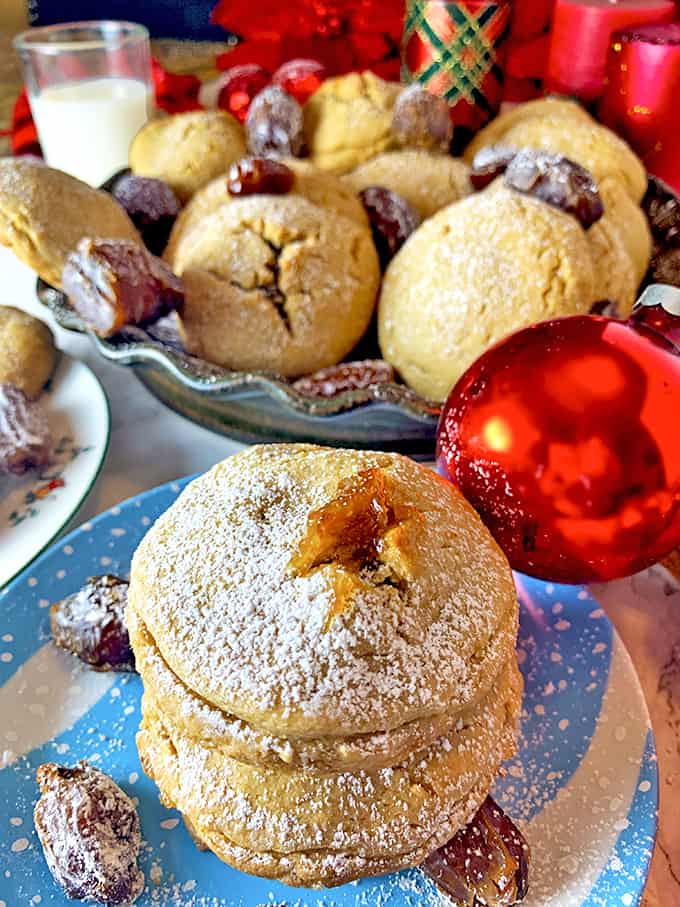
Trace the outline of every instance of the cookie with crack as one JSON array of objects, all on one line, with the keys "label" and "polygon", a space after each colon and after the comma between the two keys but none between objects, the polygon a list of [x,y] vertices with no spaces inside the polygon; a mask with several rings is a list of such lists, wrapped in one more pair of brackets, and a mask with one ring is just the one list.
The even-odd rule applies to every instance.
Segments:
[{"label": "cookie with crack", "polygon": [[227,459],[187,487],[175,504],[159,519],[134,553],[128,600],[149,631],[168,666],[187,687],[228,714],[241,718],[264,732],[287,736],[351,735],[386,730],[469,703],[485,679],[475,671],[475,662],[504,627],[516,628],[517,602],[506,560],[473,510],[454,488],[411,460],[392,454],[329,449],[305,445],[265,445]]},{"label": "cookie with crack", "polygon": [[575,218],[537,199],[505,187],[501,179],[479,193],[447,207],[421,225],[392,260],[385,275],[378,305],[378,333],[382,355],[420,395],[441,401],[470,364],[491,345],[513,331],[545,319],[588,312],[595,299],[592,256],[587,235]]},{"label": "cookie with crack", "polygon": [[62,273],[68,254],[77,246],[80,239],[87,236],[127,240],[141,243],[141,239],[131,220],[120,204],[107,193],[96,189],[64,172],[48,167],[40,161],[21,157],[0,159],[0,243],[9,247],[17,257],[38,273],[42,279],[60,289]]},{"label": "cookie with crack", "polygon": [[380,278],[377,254],[368,228],[297,195],[273,196],[259,195],[235,199],[199,220],[174,243],[167,260],[184,282],[185,302],[179,323],[186,350],[208,361],[237,370],[268,370],[293,378],[339,362],[353,348],[367,328],[373,312]]},{"label": "cookie with crack", "polygon": [[[291,158],[282,161],[294,173],[294,183],[288,194],[301,196],[319,207],[347,218],[364,227],[368,227],[368,219],[365,210],[350,186],[334,174],[316,167],[310,161]],[[213,213],[222,205],[232,203],[235,199],[228,190],[228,178],[226,175],[216,178],[197,192],[183,209],[175,222],[164,256],[169,261],[173,258],[175,249],[185,235],[203,218]]]},{"label": "cookie with crack", "polygon": [[423,219],[428,218],[444,207],[471,193],[472,189],[469,179],[469,167],[461,159],[417,149],[408,149],[382,153],[362,164],[342,179],[357,192],[371,186],[383,186],[397,193],[413,206]]},{"label": "cookie with crack", "polygon": [[390,148],[396,147],[392,129],[392,114],[395,101],[404,86],[386,81],[367,71],[360,73],[352,73],[327,79],[304,105],[304,131],[311,161],[319,167],[339,173],[345,173],[355,168],[361,163]]},{"label": "cookie with crack", "polygon": [[216,177],[227,171],[231,163],[247,154],[243,128],[234,117],[223,111],[215,110],[202,110],[182,113],[150,120],[136,135],[130,147],[129,161],[132,171],[137,175],[161,179],[169,185],[184,203],[199,189]]}]

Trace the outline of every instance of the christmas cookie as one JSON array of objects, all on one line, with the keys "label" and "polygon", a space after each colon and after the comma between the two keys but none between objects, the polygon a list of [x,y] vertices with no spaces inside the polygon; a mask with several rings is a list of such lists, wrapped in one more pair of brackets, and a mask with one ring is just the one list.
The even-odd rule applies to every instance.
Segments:
[{"label": "christmas cookie", "polygon": [[278,195],[254,195],[230,200],[180,233],[166,258],[183,281],[186,300],[179,320],[187,351],[211,362],[238,370],[267,370],[293,377],[339,362],[361,338],[372,317],[380,276],[377,254],[368,227],[295,194]]},{"label": "christmas cookie", "polygon": [[138,133],[132,143],[129,154],[130,166],[134,173],[141,176],[161,179],[168,184],[182,201],[188,200],[195,192],[214,178],[227,171],[231,163],[247,153],[243,129],[236,119],[224,111],[195,111],[150,120]]},{"label": "christmas cookie", "polygon": [[107,193],[97,190],[65,173],[48,167],[38,160],[23,158],[0,158],[0,244],[6,245],[44,280],[56,287],[61,288],[62,271],[68,255],[85,235],[141,242],[138,232],[122,207]]},{"label": "christmas cookie", "polygon": [[377,154],[395,146],[395,138],[392,131],[393,106],[402,88],[401,84],[384,81],[368,71],[361,73],[352,73],[326,80],[304,105],[304,128],[310,157],[317,166],[340,173],[348,172]]},{"label": "christmas cookie", "polygon": [[596,123],[572,117],[566,125],[564,116],[551,115],[531,118],[520,121],[504,133],[502,143],[519,148],[536,148],[563,155],[587,168],[598,183],[608,179],[616,179],[625,186],[632,200],[636,203],[640,202],[647,188],[647,177],[644,167],[627,143],[605,127]]},{"label": "christmas cookie", "polygon": [[[503,642],[503,657],[481,669],[479,655],[516,634],[518,609],[509,566],[477,516],[453,486],[408,459],[392,454],[323,449],[306,445],[259,446],[227,460],[190,485],[142,541],[133,559],[128,607],[132,643],[144,685],[143,716],[137,742],[144,769],[158,784],[163,802],[180,808],[200,841],[233,867],[295,885],[329,886],[418,864],[469,821],[485,798],[503,760],[514,752],[522,684],[512,646]],[[171,695],[148,658],[164,660],[178,690]],[[412,722],[438,731],[420,740],[408,730]]]},{"label": "christmas cookie", "polygon": [[[349,219],[361,226],[367,226],[368,220],[363,207],[350,186],[333,174],[318,168],[308,161],[289,158],[283,162],[294,174],[293,184],[289,193],[304,197],[315,205]],[[231,203],[234,199],[229,190],[227,175],[217,178],[198,191],[182,211],[176,221],[165,251],[166,260],[172,261],[178,244],[182,241],[182,237],[204,218],[213,213],[223,205]]]},{"label": "christmas cookie", "polygon": [[553,317],[587,312],[594,300],[594,279],[592,257],[587,235],[576,218],[536,198],[518,192],[500,183],[450,206],[425,222],[408,240],[386,271],[378,307],[379,342],[383,355],[418,393],[434,400],[442,400],[466,368],[489,346],[516,329]]},{"label": "christmas cookie", "polygon": [[45,323],[23,311],[10,306],[0,306],[0,384],[11,384],[23,391],[30,400],[38,397],[54,369],[57,353],[52,332]]},{"label": "christmas cookie", "polygon": [[[560,97],[546,97],[519,104],[500,114],[477,133],[464,152],[464,159],[471,163],[475,155],[481,148],[497,144],[504,144],[506,133],[514,126],[523,121],[535,118],[542,118],[547,116],[560,117],[570,120],[576,119],[588,123],[595,122],[587,112],[577,101]],[[565,123],[564,129],[569,128]]]},{"label": "christmas cookie", "polygon": [[471,193],[472,189],[469,180],[469,168],[462,160],[441,154],[437,154],[422,150],[410,149],[383,153],[364,163],[342,179],[357,192],[372,186],[383,186],[397,193],[413,206],[423,219],[428,218],[447,205]]}]

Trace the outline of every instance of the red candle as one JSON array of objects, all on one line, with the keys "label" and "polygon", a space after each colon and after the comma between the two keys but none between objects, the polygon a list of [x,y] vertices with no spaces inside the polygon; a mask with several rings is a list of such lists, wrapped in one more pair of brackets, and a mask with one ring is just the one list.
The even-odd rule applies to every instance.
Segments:
[{"label": "red candle", "polygon": [[677,127],[667,126],[664,131],[660,132],[653,148],[644,156],[643,161],[648,171],[666,182],[676,193],[680,195],[680,134]]},{"label": "red candle", "polygon": [[549,91],[574,95],[586,102],[593,101],[602,95],[604,86],[606,61],[612,33],[631,26],[652,22],[668,22],[676,18],[677,8],[673,0],[556,0],[554,11],[545,88]]},{"label": "red candle", "polygon": [[677,132],[677,106],[680,87],[680,21],[659,25],[646,25],[613,34],[607,64],[607,76],[605,90],[599,110],[601,120],[628,140],[640,155],[662,150],[656,147],[664,136]]}]

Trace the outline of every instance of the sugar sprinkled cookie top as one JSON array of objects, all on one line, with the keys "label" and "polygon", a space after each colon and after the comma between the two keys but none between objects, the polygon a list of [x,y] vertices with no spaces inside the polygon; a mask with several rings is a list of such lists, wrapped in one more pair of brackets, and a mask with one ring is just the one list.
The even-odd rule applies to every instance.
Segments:
[{"label": "sugar sprinkled cookie top", "polygon": [[[399,726],[409,720],[437,713],[474,696],[474,663],[501,630],[514,631],[517,613],[513,581],[505,559],[471,508],[451,487],[425,468],[393,454],[330,450],[303,445],[259,446],[221,463],[190,485],[147,535],[134,555],[129,599],[146,624],[167,664],[193,691],[229,713],[275,733],[305,735],[360,733]],[[341,483],[369,469],[381,472],[398,519],[382,535],[378,555],[351,563],[344,552],[321,548],[318,556],[296,561],[313,513],[337,500]]]}]

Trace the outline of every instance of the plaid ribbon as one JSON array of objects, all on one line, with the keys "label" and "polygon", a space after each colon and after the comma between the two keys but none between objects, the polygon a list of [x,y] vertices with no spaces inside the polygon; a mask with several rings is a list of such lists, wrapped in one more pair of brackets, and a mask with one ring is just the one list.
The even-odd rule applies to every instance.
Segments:
[{"label": "plaid ribbon", "polygon": [[402,81],[419,81],[430,91],[449,101],[453,122],[476,130],[496,114],[501,99],[503,79],[500,52],[509,30],[511,7],[509,0],[459,0],[453,3],[442,0],[411,0],[407,6],[402,42]]}]

